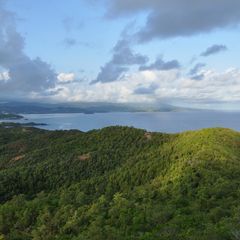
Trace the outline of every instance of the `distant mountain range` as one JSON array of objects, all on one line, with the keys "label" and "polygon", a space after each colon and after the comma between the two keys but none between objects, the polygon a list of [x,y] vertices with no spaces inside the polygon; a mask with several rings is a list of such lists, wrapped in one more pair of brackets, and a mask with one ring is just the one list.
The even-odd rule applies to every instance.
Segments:
[{"label": "distant mountain range", "polygon": [[180,111],[187,110],[187,109],[166,104],[146,104],[138,103],[140,104],[132,103],[128,104],[116,103],[98,103],[94,102],[88,103],[89,102],[71,103],[58,103],[52,104],[48,103],[24,102],[14,102],[2,101],[0,104],[0,113],[23,114],[38,114],[61,113],[80,113],[91,114],[96,113],[119,112],[163,112]]}]

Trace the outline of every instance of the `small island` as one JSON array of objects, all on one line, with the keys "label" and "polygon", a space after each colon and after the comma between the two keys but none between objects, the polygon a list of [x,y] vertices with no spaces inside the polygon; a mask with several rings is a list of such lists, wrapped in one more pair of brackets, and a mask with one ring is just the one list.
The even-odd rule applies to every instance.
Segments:
[{"label": "small island", "polygon": [[0,120],[16,120],[23,119],[23,116],[15,114],[7,113],[0,113]]}]

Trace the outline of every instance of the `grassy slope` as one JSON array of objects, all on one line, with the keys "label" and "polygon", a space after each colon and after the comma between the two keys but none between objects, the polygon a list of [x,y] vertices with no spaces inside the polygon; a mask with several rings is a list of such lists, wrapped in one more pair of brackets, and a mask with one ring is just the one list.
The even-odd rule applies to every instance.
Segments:
[{"label": "grassy slope", "polygon": [[171,135],[157,133],[148,134],[144,131],[131,128],[114,127],[86,133],[82,133],[78,131],[62,131],[50,132],[28,128],[0,129],[0,199],[2,203],[0,210],[0,230],[3,239],[238,239],[239,218],[240,176],[240,134],[227,129],[207,129],[179,134]]}]

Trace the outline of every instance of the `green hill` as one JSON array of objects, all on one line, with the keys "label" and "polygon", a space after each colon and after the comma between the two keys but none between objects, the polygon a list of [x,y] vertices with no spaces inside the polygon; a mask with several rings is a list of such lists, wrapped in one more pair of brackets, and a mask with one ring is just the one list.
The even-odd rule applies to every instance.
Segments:
[{"label": "green hill", "polygon": [[16,115],[17,114],[2,113],[0,111],[0,120],[16,120],[24,118],[22,117],[24,116]]},{"label": "green hill", "polygon": [[0,131],[0,239],[13,240],[26,240],[30,239],[39,240],[130,240],[134,239],[145,240],[165,239],[174,240],[188,239],[195,240],[213,240],[240,239],[240,133],[227,129],[207,129],[170,135],[159,133],[149,133],[143,130],[124,127],[111,127],[100,130],[96,130],[85,133],[77,131],[48,131],[17,126],[6,128],[2,124]]}]

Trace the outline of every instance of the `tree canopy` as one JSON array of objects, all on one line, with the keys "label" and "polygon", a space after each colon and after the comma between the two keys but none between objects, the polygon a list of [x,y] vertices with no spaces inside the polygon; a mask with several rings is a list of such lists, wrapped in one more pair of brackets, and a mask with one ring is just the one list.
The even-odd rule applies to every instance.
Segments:
[{"label": "tree canopy", "polygon": [[240,133],[227,129],[207,129],[176,134],[150,133],[143,130],[125,127],[110,127],[85,133],[78,131],[49,131],[15,125],[10,128],[0,125],[0,239],[9,240],[41,240],[113,240],[130,240],[135,239],[144,240],[167,239],[215,240],[240,239]]}]

